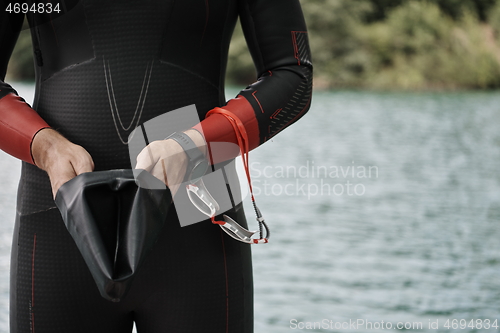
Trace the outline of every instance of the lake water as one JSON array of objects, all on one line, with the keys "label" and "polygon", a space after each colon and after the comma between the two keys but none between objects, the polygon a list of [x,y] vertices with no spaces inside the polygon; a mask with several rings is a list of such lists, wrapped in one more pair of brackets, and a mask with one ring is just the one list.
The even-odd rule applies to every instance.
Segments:
[{"label": "lake water", "polygon": [[[311,110],[302,120],[250,154],[250,159],[257,201],[272,230],[271,243],[253,247],[255,280],[255,332],[389,332],[406,325],[409,332],[500,332],[490,324],[500,323],[500,93],[378,93],[341,91],[343,92],[316,92]],[[0,165],[4,171],[0,175],[0,312],[0,332],[8,332],[8,303],[9,255],[15,209],[15,195],[19,172],[19,162],[1,152]],[[17,85],[19,92],[28,97],[32,93],[32,86]],[[452,325],[455,318],[456,327],[445,327],[447,320]],[[305,329],[316,322],[316,328]]]}]

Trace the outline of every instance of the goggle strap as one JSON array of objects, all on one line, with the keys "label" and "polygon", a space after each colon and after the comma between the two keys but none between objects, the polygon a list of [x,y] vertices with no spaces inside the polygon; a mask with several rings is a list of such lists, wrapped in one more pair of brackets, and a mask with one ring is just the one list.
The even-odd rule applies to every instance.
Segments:
[{"label": "goggle strap", "polygon": [[[252,202],[259,225],[259,239],[251,239],[251,244],[256,244],[267,243],[269,238],[270,232],[259,209],[256,205],[255,198],[253,192],[249,166],[249,141],[246,129],[241,120],[233,113],[225,109],[216,107],[206,114],[206,118],[213,114],[219,114],[225,117],[230,123],[235,133],[240,151],[249,187]],[[211,218],[213,224],[219,224],[219,226],[231,236],[236,239],[246,242],[245,240],[241,240],[238,235],[231,235],[232,232],[230,228],[224,227],[228,222],[220,221],[215,221],[215,217],[213,215]],[[239,225],[238,223],[231,219],[231,226],[241,231],[241,229],[248,231]],[[264,228],[266,232],[266,238],[264,235]],[[226,220],[226,215],[224,215],[224,216]]]},{"label": "goggle strap", "polygon": [[264,224],[266,231],[267,237],[263,237],[256,239],[250,238],[258,231],[250,231],[246,229],[240,225],[230,217],[224,214],[224,221],[216,221],[215,217],[211,217],[212,223],[214,224],[218,224],[221,228],[226,233],[233,238],[239,241],[250,244],[261,244],[268,243],[269,231],[268,227]]}]

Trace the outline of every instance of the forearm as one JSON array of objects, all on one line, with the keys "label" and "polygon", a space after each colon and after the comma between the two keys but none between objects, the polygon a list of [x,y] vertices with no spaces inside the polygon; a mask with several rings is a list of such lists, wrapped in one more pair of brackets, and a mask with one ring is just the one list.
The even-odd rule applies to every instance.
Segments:
[{"label": "forearm", "polygon": [[13,93],[10,93],[0,99],[0,148],[11,155],[29,163],[35,164],[31,152],[33,139],[39,131],[50,126],[22,99]]},{"label": "forearm", "polygon": [[21,29],[24,18],[24,14],[18,14],[2,11],[0,14],[0,149],[24,161],[34,164],[33,157],[31,153],[31,147],[33,139],[40,130],[49,126],[17,93],[11,86],[3,81],[6,73],[8,63]]},{"label": "forearm", "polygon": [[[266,75],[262,77],[254,84],[242,91],[236,98],[232,99],[222,108],[231,112],[241,120],[248,136],[249,149],[252,150],[270,139],[275,135],[298,120],[309,110],[312,92],[312,72],[309,66],[289,66],[302,73],[302,75],[296,74],[292,71],[282,68],[274,70],[274,75]],[[200,122],[194,128],[203,134],[205,140],[210,148],[210,155],[214,164],[236,157],[239,153],[235,132],[229,121],[222,115],[214,114]],[[230,145],[217,145],[218,142],[235,144],[233,150]]]},{"label": "forearm", "polygon": [[[257,70],[258,80],[242,90],[236,98],[232,99],[222,108],[229,111],[240,119],[247,133],[249,149],[253,149],[267,141],[302,117],[310,108],[312,89],[312,67],[307,30],[298,0],[240,0],[240,17],[245,36]],[[208,143],[215,163],[235,157],[239,152],[235,133],[229,121],[220,115],[216,114],[202,121],[195,128],[203,133],[205,139]],[[226,149],[227,145],[219,145],[220,149],[214,149],[216,142],[233,143],[236,149]]]},{"label": "forearm", "polygon": [[[199,139],[201,137],[204,145],[208,146],[210,159],[212,164],[216,164],[230,159],[235,157],[240,153],[236,135],[229,121],[223,115],[215,114],[202,121],[194,127],[195,131],[185,132],[193,138],[192,132],[202,133],[194,136]],[[245,127],[248,136],[250,149],[254,149],[260,144],[258,124],[252,107],[244,97],[240,96],[231,100],[223,108],[231,112],[241,120]],[[227,144],[217,144],[222,142]],[[226,145],[230,143],[234,145]]]}]

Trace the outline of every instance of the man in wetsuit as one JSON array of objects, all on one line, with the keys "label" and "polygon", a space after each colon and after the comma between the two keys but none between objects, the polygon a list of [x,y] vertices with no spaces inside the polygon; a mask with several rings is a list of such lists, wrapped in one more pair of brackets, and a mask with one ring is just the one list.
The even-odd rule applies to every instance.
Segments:
[{"label": "man in wetsuit", "polygon": [[[155,246],[138,273],[126,298],[118,303],[109,302],[101,297],[81,256],[68,233],[54,204],[53,196],[61,184],[83,172],[131,167],[127,147],[127,136],[137,125],[162,113],[192,104],[196,105],[201,120],[211,108],[221,106],[237,115],[244,123],[252,149],[263,143],[300,118],[309,108],[311,98],[312,72],[306,29],[298,0],[248,0],[120,1],[98,0],[48,1],[54,6],[59,2],[61,13],[51,12],[39,5],[26,15],[31,26],[36,70],[36,96],[31,109],[4,80],[7,65],[25,14],[5,11],[10,2],[2,0],[0,16],[0,148],[23,161],[18,198],[11,267],[11,332],[130,332],[134,321],[139,332],[253,332],[252,272],[249,245],[234,241],[210,223],[199,223],[181,229],[174,209],[170,210],[168,222]],[[224,93],[224,80],[229,42],[238,15],[241,21],[260,79],[226,103]],[[215,114],[186,132],[200,148],[207,142],[237,142],[233,129],[225,117]],[[166,140],[154,147],[159,160],[165,160],[170,173],[182,178],[185,161],[167,158],[183,150],[174,140]],[[230,213],[244,224],[243,211],[240,204]]]}]

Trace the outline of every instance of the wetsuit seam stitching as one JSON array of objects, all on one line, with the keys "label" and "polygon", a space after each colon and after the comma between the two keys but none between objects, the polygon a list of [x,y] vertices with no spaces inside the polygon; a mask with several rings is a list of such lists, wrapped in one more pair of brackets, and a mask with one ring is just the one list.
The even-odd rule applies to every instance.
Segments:
[{"label": "wetsuit seam stitching", "polygon": [[18,215],[24,217],[31,215],[40,213],[49,211],[58,208],[55,206],[47,208],[46,209],[38,210],[34,212],[27,213],[23,213],[19,210],[17,210]]},{"label": "wetsuit seam stitching", "polygon": [[167,61],[160,59],[160,63],[169,65],[175,67],[184,71],[188,73],[201,79],[213,87],[218,91],[219,91],[219,87],[218,87],[213,83],[208,80],[204,77],[183,67]]},{"label": "wetsuit seam stitching", "polygon": [[[224,68],[224,71],[220,71],[219,76],[219,83],[218,87],[219,95],[219,103],[222,105],[226,104],[225,87],[225,75],[227,71],[227,66],[229,49],[228,47],[225,53],[223,53],[224,49],[224,43],[221,43],[220,46],[219,51],[221,55],[225,55],[222,57],[220,57],[219,64],[219,68]],[[232,5],[232,1],[227,8],[224,23],[224,27],[222,32],[222,36],[226,36],[226,34],[230,12],[231,7]],[[221,91],[222,93],[222,99],[221,96]],[[225,63],[223,62],[225,58]],[[233,29],[234,32],[234,26]]]},{"label": "wetsuit seam stitching", "polygon": [[[266,66],[261,49],[258,38],[256,38],[257,32],[257,31],[254,19],[251,10],[250,5],[248,1],[245,1],[245,8],[248,15],[248,18],[247,18],[251,25],[251,35],[252,41],[251,39],[252,45],[257,49],[255,50],[259,57],[258,61],[259,61],[263,68],[263,71],[266,71],[267,66]],[[262,73],[258,73],[258,77],[260,77]]]},{"label": "wetsuit seam stitching", "polygon": [[94,52],[94,57],[83,61],[78,63],[72,64],[61,69],[47,77],[42,79],[41,82],[45,82],[51,79],[60,75],[62,75],[66,72],[72,69],[86,64],[96,60],[98,58],[96,57]]}]

